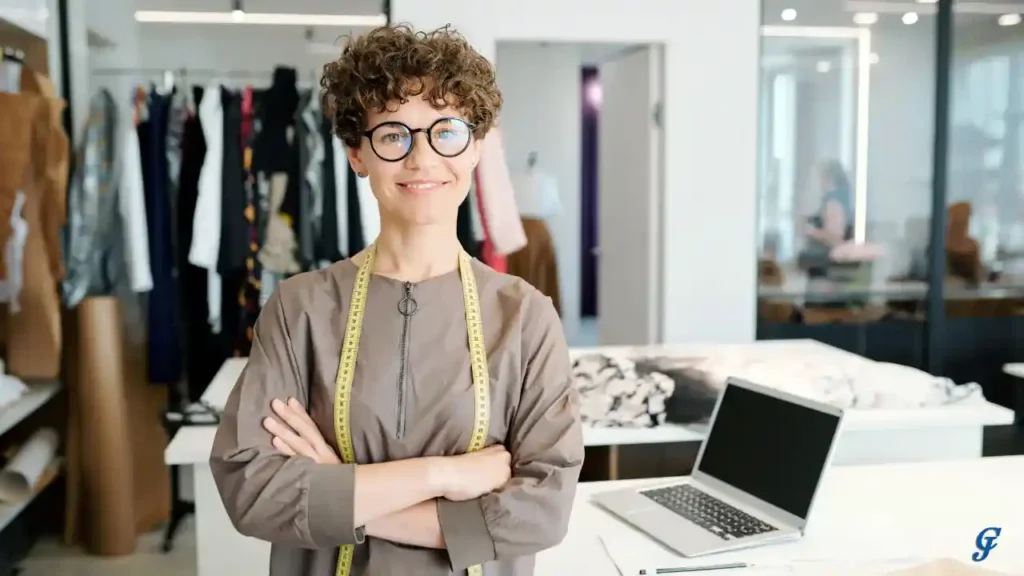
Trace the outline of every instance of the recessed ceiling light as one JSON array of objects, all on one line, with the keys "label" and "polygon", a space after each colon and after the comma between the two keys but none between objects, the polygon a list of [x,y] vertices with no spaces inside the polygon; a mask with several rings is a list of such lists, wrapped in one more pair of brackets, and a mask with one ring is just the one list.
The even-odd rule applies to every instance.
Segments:
[{"label": "recessed ceiling light", "polygon": [[911,25],[917,23],[919,19],[918,14],[914,12],[907,12],[902,17],[902,22],[907,25]]},{"label": "recessed ceiling light", "polygon": [[938,3],[938,0],[915,0],[920,4],[934,4]]},{"label": "recessed ceiling light", "polygon": [[792,21],[796,19],[797,15],[796,9],[788,8],[782,11],[781,16],[782,20],[787,21]]},{"label": "recessed ceiling light", "polygon": [[828,73],[831,69],[831,64],[828,60],[817,61],[816,70],[820,73]]},{"label": "recessed ceiling light", "polygon": [[873,65],[873,64],[877,64],[879,61],[879,55],[876,53],[871,53],[869,57],[869,63]]},{"label": "recessed ceiling light", "polygon": [[998,21],[999,25],[1004,26],[1014,26],[1020,24],[1022,21],[1022,16],[1019,14],[1004,14],[999,17]]},{"label": "recessed ceiling light", "polygon": [[856,24],[861,25],[871,25],[876,23],[878,19],[878,14],[871,12],[865,12],[863,13],[858,13],[854,14],[853,19]]}]

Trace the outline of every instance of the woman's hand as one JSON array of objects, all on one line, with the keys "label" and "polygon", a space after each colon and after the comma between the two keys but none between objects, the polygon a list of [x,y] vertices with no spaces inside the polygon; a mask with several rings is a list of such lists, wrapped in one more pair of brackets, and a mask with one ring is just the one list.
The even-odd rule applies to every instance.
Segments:
[{"label": "woman's hand", "polygon": [[443,496],[449,500],[458,501],[470,500],[491,492],[504,486],[511,477],[511,456],[503,445],[494,445],[479,451],[440,459],[445,472],[442,487]]},{"label": "woman's hand", "polygon": [[276,399],[270,404],[277,418],[269,417],[264,419],[263,426],[273,437],[272,444],[276,449],[289,456],[303,456],[311,459],[320,464],[339,464],[340,460],[301,404],[292,397],[286,402]]}]

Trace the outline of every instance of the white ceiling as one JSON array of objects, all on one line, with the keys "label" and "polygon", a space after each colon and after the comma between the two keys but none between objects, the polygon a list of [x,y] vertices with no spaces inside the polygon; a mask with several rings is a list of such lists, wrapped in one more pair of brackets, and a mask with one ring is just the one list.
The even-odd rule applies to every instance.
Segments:
[{"label": "white ceiling", "polygon": [[[898,23],[904,13],[914,11],[920,14],[920,23],[928,25],[936,8],[935,3],[913,0],[762,0],[764,23],[772,25],[831,26],[853,26],[852,15],[863,10],[879,13],[879,24]],[[1024,13],[1024,0],[999,0],[995,2],[986,2],[966,0],[956,0],[957,15],[954,21],[956,26],[960,27],[982,23],[989,23],[995,27],[998,14],[1002,13],[1019,12]],[[781,17],[783,9],[794,8],[797,12],[796,21],[784,22]]]}]

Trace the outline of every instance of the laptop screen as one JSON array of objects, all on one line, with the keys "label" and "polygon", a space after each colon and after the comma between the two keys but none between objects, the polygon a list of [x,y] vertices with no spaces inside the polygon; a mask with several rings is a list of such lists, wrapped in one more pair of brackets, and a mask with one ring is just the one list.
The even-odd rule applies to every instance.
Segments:
[{"label": "laptop screen", "polygon": [[834,436],[840,421],[838,416],[822,412],[732,384],[726,386],[698,466],[699,471],[805,520],[815,492],[822,475]]}]

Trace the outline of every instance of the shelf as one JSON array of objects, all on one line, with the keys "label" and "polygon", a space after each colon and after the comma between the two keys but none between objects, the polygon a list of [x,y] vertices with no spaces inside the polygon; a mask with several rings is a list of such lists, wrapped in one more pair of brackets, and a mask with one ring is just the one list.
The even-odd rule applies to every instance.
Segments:
[{"label": "shelf", "polygon": [[20,399],[0,409],[0,436],[6,433],[49,401],[61,390],[62,386],[59,381],[40,381],[42,382],[26,383],[29,389]]},{"label": "shelf", "polygon": [[7,505],[0,504],[0,533],[10,524],[48,487],[54,482],[59,475],[60,467],[60,463],[59,459],[55,459],[43,473],[36,487],[31,496],[19,502]]}]

